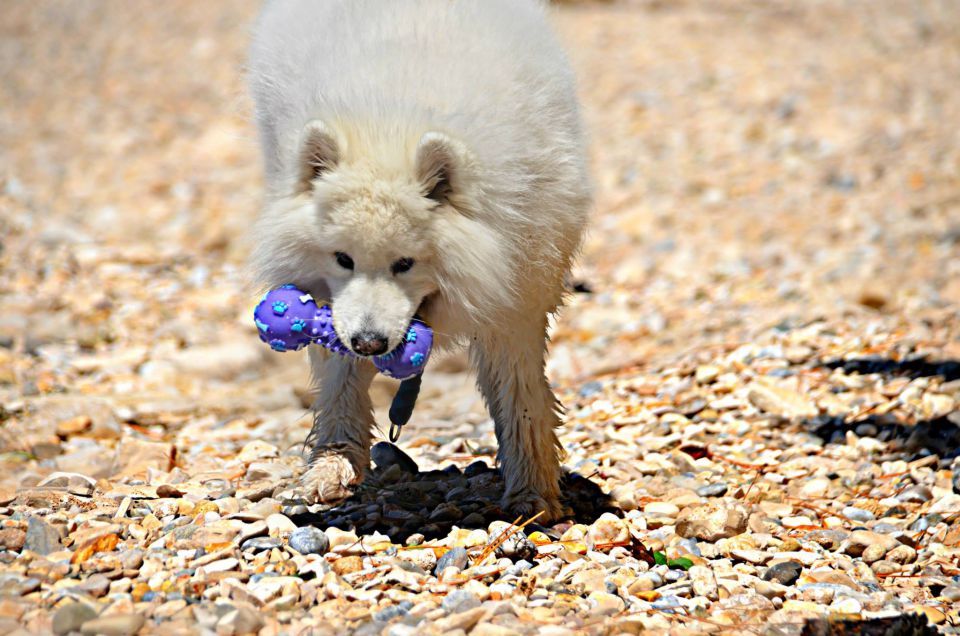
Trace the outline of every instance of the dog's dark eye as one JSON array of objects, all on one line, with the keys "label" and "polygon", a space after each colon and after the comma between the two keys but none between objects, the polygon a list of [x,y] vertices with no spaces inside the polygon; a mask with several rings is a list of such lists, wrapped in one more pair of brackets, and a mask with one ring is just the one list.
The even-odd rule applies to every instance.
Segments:
[{"label": "dog's dark eye", "polygon": [[342,252],[336,252],[334,255],[338,264],[345,269],[350,270],[354,270],[354,262],[352,258],[348,255]]},{"label": "dog's dark eye", "polygon": [[391,270],[393,274],[398,274],[406,272],[410,270],[413,266],[415,262],[413,258],[401,258],[394,262],[391,266]]}]

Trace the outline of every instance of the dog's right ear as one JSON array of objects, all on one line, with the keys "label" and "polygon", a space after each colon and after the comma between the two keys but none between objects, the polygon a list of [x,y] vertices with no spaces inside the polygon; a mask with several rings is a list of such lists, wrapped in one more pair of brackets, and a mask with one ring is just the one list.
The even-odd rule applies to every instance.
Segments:
[{"label": "dog's right ear", "polygon": [[440,132],[427,132],[420,140],[416,153],[416,173],[426,197],[442,204],[449,203],[451,198],[460,191],[463,184],[468,156],[466,149],[461,143]]},{"label": "dog's right ear", "polygon": [[313,181],[326,172],[334,168],[340,160],[341,154],[341,143],[334,131],[319,120],[312,120],[306,124],[301,134],[299,144],[297,190],[298,194],[308,192],[313,189]]}]

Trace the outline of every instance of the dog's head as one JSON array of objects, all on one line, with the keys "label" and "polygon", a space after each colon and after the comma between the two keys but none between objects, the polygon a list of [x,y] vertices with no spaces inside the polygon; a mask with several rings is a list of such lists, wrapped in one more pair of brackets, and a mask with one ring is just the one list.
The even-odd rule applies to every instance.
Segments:
[{"label": "dog's head", "polygon": [[414,140],[412,147],[398,147],[394,136],[334,127],[312,120],[300,134],[285,193],[268,206],[256,230],[254,262],[262,283],[268,286],[293,283],[332,303],[334,326],[341,341],[362,356],[386,354],[400,344],[411,319],[428,297],[471,284],[455,278],[466,270],[496,272],[497,242],[487,229],[461,213],[467,204],[469,153],[459,142],[441,133],[427,133]]}]

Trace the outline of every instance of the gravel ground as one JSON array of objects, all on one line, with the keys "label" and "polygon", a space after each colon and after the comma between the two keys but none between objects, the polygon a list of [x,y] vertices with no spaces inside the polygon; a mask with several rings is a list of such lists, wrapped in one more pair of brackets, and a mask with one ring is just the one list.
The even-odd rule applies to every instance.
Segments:
[{"label": "gravel ground", "polygon": [[[398,444],[374,448],[375,469],[350,500],[332,509],[309,508],[281,497],[302,469],[301,444],[309,427],[306,363],[300,354],[275,354],[258,342],[249,314],[255,300],[243,276],[244,232],[255,214],[261,183],[241,64],[254,3],[14,1],[0,19],[0,535],[0,633],[426,634],[694,634],[960,633],[960,126],[960,5],[950,1],[753,2],[706,0],[564,3],[555,16],[580,76],[598,190],[593,228],[576,275],[579,289],[555,326],[549,372],[569,412],[561,436],[572,519],[553,526],[507,516],[496,506],[503,488],[493,464],[494,434],[461,355],[432,362],[417,411]],[[381,423],[395,384],[379,379],[373,390]]]}]

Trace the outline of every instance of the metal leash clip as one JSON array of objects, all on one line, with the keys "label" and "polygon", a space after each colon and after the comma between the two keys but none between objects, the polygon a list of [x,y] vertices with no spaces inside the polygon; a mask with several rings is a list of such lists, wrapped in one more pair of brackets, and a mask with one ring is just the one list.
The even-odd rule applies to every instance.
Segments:
[{"label": "metal leash clip", "polygon": [[409,420],[412,415],[420,390],[422,379],[422,374],[420,374],[402,381],[394,397],[389,411],[390,425],[388,436],[391,443],[396,443],[399,439],[403,427]]}]

